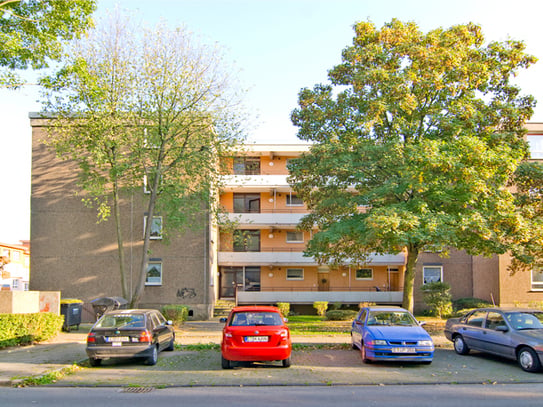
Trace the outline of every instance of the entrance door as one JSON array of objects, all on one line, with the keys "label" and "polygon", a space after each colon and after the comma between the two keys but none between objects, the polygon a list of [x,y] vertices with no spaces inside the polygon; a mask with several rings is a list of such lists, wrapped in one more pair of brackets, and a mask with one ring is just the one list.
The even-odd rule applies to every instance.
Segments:
[{"label": "entrance door", "polygon": [[219,294],[220,298],[235,298],[236,286],[243,286],[243,267],[221,267],[220,282],[220,292]]},{"label": "entrance door", "polygon": [[329,273],[318,273],[318,290],[321,291],[329,291],[330,287],[329,277]]}]

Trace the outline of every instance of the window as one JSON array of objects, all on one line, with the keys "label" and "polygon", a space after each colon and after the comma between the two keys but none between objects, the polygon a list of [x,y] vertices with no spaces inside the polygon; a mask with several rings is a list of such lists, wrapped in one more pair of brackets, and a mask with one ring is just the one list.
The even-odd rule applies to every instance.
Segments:
[{"label": "window", "polygon": [[286,273],[287,273],[286,278],[288,280],[304,280],[304,270],[300,268],[287,268]]},{"label": "window", "polygon": [[[151,230],[150,239],[155,240],[163,239],[162,238],[162,217],[160,216],[153,216],[153,221],[151,225]],[[145,234],[145,229],[147,225],[147,221],[148,217],[146,215],[144,218],[144,232]]]},{"label": "window", "polygon": [[423,269],[423,284],[425,284],[433,282],[441,282],[442,280],[442,270],[443,270],[442,266],[424,266]]},{"label": "window", "polygon": [[234,252],[260,252],[260,230],[234,230]]},{"label": "window", "polygon": [[530,158],[535,159],[543,159],[543,135],[529,135],[528,134],[527,139],[529,146],[530,154]]},{"label": "window", "polygon": [[233,201],[234,207],[234,213],[260,213],[260,194],[250,194],[234,193]]},{"label": "window", "polygon": [[147,270],[147,274],[146,278],[145,285],[150,286],[157,286],[162,285],[162,263],[160,259],[150,259],[148,263]]},{"label": "window", "polygon": [[235,157],[234,160],[233,170],[235,175],[260,175],[260,157]]},{"label": "window", "polygon": [[296,195],[291,193],[286,196],[286,205],[289,206],[303,206],[303,200]]},{"label": "window", "polygon": [[505,327],[507,326],[503,317],[500,313],[494,312],[489,312],[487,318],[486,324],[486,328],[489,329],[495,330],[499,327]]},{"label": "window", "polygon": [[471,314],[468,318],[466,322],[468,325],[478,327],[482,327],[483,321],[485,320],[487,312],[485,311],[476,311]]},{"label": "window", "polygon": [[373,278],[373,270],[370,268],[362,268],[356,270],[356,277],[355,275],[356,280],[372,280]]},{"label": "window", "polygon": [[543,265],[535,265],[532,269],[531,278],[532,284],[531,282],[532,290],[543,290]]},{"label": "window", "polygon": [[12,282],[12,289],[17,290],[19,289],[19,279],[13,279]]},{"label": "window", "polygon": [[303,232],[299,231],[287,231],[286,236],[286,242],[289,243],[303,243],[304,239]]}]

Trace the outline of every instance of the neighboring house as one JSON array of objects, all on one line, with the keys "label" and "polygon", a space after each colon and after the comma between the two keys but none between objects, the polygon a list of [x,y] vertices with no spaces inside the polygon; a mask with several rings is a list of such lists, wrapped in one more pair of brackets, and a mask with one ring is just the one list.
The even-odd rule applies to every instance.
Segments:
[{"label": "neighboring house", "polygon": [[[31,113],[32,139],[31,237],[32,247],[31,267],[33,271],[29,289],[43,291],[61,291],[62,298],[76,298],[85,301],[86,317],[92,315],[90,301],[99,297],[122,295],[118,262],[117,238],[113,219],[97,223],[96,210],[83,206],[82,195],[77,185],[77,169],[72,162],[59,160],[51,149],[44,144],[47,134],[47,121],[36,114]],[[157,308],[170,304],[181,304],[190,306],[190,313],[196,318],[207,318],[212,314],[214,304],[212,270],[208,221],[204,213],[201,220],[206,224],[197,230],[188,231],[178,237],[174,232],[164,240],[162,234],[162,219],[159,214],[153,220],[150,258],[145,291],[139,306]],[[126,267],[130,285],[135,285],[140,266],[144,231],[146,200],[143,186],[124,195],[122,201],[122,230],[125,246]]]},{"label": "neighboring house", "polygon": [[0,243],[0,290],[22,291],[26,291],[29,290],[30,265],[30,241],[22,241],[21,244],[10,244]]},{"label": "neighboring house", "polygon": [[[287,161],[309,150],[309,144],[249,144],[230,163],[231,174],[225,175],[219,195],[219,201],[228,218],[235,222],[235,230],[222,226],[216,227],[203,218],[206,227],[179,236],[171,235],[166,244],[162,236],[162,217],[153,218],[153,236],[146,288],[140,306],[157,308],[167,304],[186,304],[195,318],[209,318],[217,298],[234,299],[243,304],[274,304],[278,302],[289,302],[295,306],[310,305],[316,301],[357,305],[365,301],[383,304],[401,304],[403,295],[403,276],[406,260],[404,253],[373,256],[368,264],[333,268],[317,264],[314,259],[302,255],[312,233],[299,231],[296,224],[308,211],[305,205],[292,191],[287,181]],[[121,295],[116,238],[113,221],[97,223],[96,212],[82,204],[77,185],[77,171],[71,163],[57,159],[52,151],[44,145],[47,121],[31,113],[33,140],[31,210],[32,271],[31,290],[60,290],[63,298],[79,298],[87,303],[96,297]],[[420,288],[426,281],[444,281],[450,283],[453,298],[474,297],[492,301],[497,305],[528,305],[543,301],[543,269],[535,266],[532,272],[519,272],[510,276],[508,256],[479,257],[453,250],[447,259],[433,253],[423,253],[418,261],[415,285],[415,309],[424,309]],[[125,242],[126,267],[134,280],[140,266],[145,217],[145,193],[143,187],[124,196],[122,225]],[[532,159],[543,159],[543,123],[528,123]]]}]

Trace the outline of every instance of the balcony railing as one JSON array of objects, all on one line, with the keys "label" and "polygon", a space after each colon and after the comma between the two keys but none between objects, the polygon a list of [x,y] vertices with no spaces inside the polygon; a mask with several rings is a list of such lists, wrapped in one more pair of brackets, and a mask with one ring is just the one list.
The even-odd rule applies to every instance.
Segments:
[{"label": "balcony railing", "polygon": [[275,304],[279,302],[287,302],[293,304],[311,304],[317,301],[326,301],[330,303],[357,304],[364,302],[372,302],[378,304],[401,304],[403,299],[403,291],[309,291],[304,291],[298,290],[296,291],[268,291],[252,292],[246,291],[237,293],[237,304]]}]

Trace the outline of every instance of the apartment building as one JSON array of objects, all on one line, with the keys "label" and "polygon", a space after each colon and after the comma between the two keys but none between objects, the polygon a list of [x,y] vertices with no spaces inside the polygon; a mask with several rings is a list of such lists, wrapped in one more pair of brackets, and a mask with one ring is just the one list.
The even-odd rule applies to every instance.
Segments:
[{"label": "apartment building", "polygon": [[382,304],[398,304],[402,303],[403,276],[405,257],[403,253],[384,255],[372,255],[367,264],[336,268],[320,265],[311,257],[305,257],[303,253],[307,243],[311,238],[311,232],[301,231],[297,228],[299,221],[308,211],[302,200],[293,193],[287,181],[288,172],[287,165],[288,161],[309,150],[309,145],[296,144],[290,145],[245,145],[243,153],[230,162],[231,174],[225,177],[223,186],[220,192],[220,204],[236,227],[234,231],[219,230],[218,261],[218,298],[236,298],[239,304],[273,304],[279,302],[288,302],[292,304],[311,304],[316,301],[326,301],[330,303],[357,304],[364,302],[376,302]]}]

